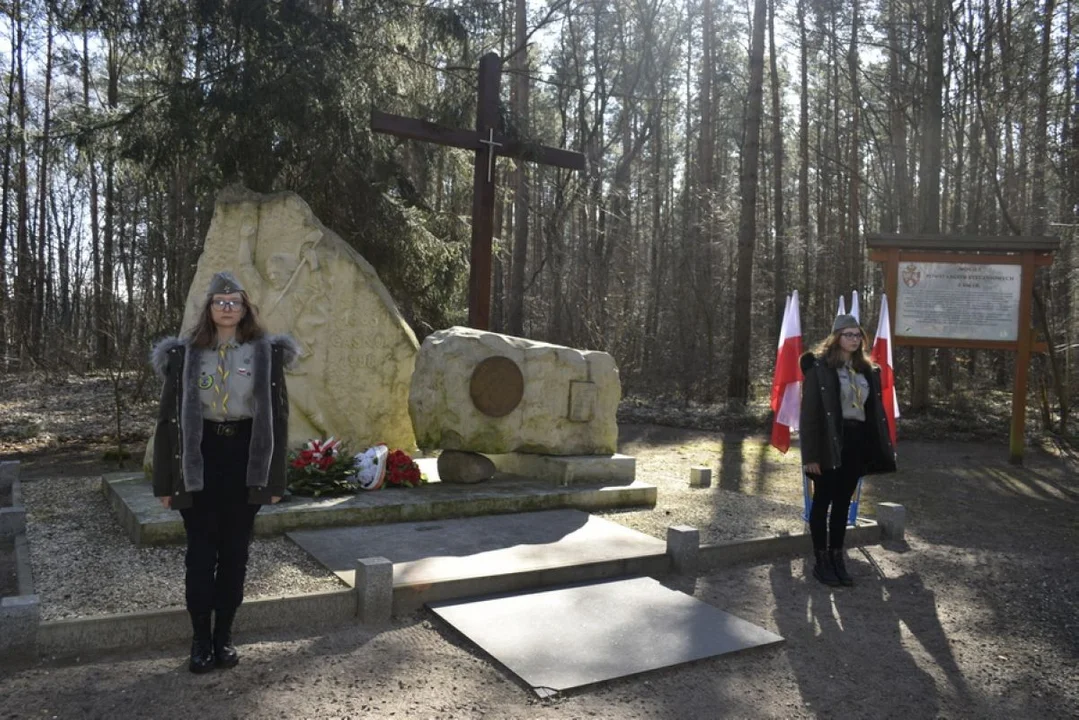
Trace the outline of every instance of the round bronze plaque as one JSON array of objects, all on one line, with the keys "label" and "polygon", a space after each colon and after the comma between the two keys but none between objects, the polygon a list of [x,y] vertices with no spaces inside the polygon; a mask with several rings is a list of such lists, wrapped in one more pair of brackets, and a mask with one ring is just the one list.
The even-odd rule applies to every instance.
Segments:
[{"label": "round bronze plaque", "polygon": [[509,358],[502,356],[493,356],[484,360],[477,365],[471,377],[470,394],[473,403],[478,410],[489,417],[502,417],[513,411],[519,404],[523,396],[524,384],[523,376],[517,364]]}]

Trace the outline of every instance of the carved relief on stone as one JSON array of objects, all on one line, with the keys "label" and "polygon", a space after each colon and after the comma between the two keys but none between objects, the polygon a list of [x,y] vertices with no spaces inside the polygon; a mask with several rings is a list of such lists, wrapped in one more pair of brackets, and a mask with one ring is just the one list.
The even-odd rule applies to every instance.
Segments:
[{"label": "carved relief on stone", "polygon": [[307,204],[293,192],[264,195],[233,187],[220,193],[186,307],[184,328],[189,328],[203,299],[202,293],[214,271],[232,268],[245,287],[270,333],[289,332],[301,346],[301,355],[287,377],[290,400],[290,444],[296,445],[312,437],[333,435],[350,441],[358,450],[381,441],[395,448],[414,449],[415,441],[406,406],[418,342],[369,262],[316,218]]}]

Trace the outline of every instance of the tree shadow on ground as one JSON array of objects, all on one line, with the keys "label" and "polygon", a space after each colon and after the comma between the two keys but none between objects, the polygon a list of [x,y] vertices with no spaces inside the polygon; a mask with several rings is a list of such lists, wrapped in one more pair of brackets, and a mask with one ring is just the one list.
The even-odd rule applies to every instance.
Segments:
[{"label": "tree shadow on ground", "polygon": [[[904,713],[918,717],[937,717],[943,712],[939,695],[943,689],[917,658],[905,636],[908,632],[931,657],[935,666],[942,672],[959,706],[972,708],[976,702],[949,647],[948,640],[937,618],[935,598],[915,573],[892,580],[875,575],[869,565],[851,557],[850,569],[856,576],[856,587],[833,590],[814,581],[808,560],[775,563],[769,573],[776,604],[774,618],[778,631],[790,645],[814,647],[812,652],[790,650],[788,658],[805,704],[824,717],[883,717]],[[881,700],[900,697],[906,702],[896,706],[882,707]]]}]

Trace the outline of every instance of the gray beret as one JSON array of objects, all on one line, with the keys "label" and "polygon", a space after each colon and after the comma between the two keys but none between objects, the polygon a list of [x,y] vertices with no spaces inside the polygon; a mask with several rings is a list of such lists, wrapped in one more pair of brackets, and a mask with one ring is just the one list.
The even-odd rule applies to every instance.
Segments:
[{"label": "gray beret", "polygon": [[861,329],[858,321],[851,314],[841,314],[836,316],[832,328],[832,334],[848,328],[856,328]]},{"label": "gray beret", "polygon": [[227,271],[222,271],[214,275],[210,283],[207,293],[208,295],[221,294],[231,294],[244,291],[244,288],[231,272]]}]

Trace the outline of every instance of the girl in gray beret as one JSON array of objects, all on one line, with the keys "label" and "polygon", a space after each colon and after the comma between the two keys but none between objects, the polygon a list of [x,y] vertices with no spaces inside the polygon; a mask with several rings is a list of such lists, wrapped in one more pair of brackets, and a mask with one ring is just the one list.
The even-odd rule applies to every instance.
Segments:
[{"label": "girl in gray beret", "polygon": [[836,316],[831,334],[812,351],[804,354],[800,361],[804,377],[800,414],[800,431],[803,469],[813,481],[810,527],[815,551],[814,577],[829,586],[854,585],[846,568],[843,551],[845,530],[851,501],[860,478],[867,473],[895,472],[896,463],[881,397],[880,369],[867,355],[865,333],[852,315]]},{"label": "girl in gray beret", "polygon": [[185,594],[194,634],[188,669],[196,673],[235,666],[239,659],[231,637],[233,620],[242,601],[248,554],[255,516],[263,504],[276,503],[285,494],[288,406],[284,371],[298,354],[296,345],[288,336],[268,336],[260,323],[257,310],[236,278],[227,271],[213,276],[195,326],[186,337],[165,339],[155,347],[151,359],[163,383],[153,454],[153,491],[164,507],[182,513],[187,541]]}]

